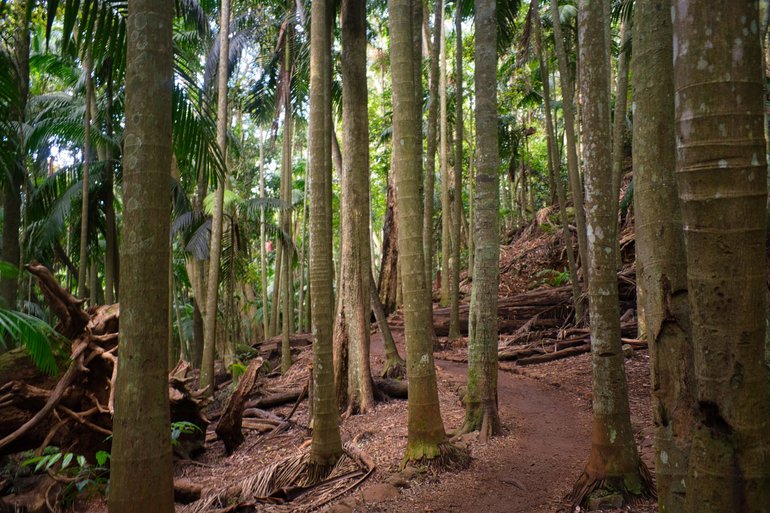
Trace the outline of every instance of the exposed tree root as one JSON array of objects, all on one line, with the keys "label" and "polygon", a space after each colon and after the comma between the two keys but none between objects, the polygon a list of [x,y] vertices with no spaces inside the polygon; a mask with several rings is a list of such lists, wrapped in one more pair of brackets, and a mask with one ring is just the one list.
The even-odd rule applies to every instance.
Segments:
[{"label": "exposed tree root", "polygon": [[404,468],[408,465],[419,466],[423,466],[432,473],[439,473],[447,471],[458,471],[468,467],[472,459],[468,451],[449,442],[445,442],[440,444],[431,446],[423,445],[417,448],[408,449],[400,465],[400,469]]},{"label": "exposed tree root", "polygon": [[494,436],[499,435],[502,429],[497,411],[492,412],[485,408],[479,408],[478,415],[468,415],[466,412],[466,418],[463,425],[456,434],[455,438],[467,433],[479,432],[479,441],[485,443]]},{"label": "exposed tree root", "polygon": [[400,356],[396,355],[395,357],[388,357],[383,367],[381,374],[381,378],[394,379],[402,379],[406,377],[406,365],[404,360]]},{"label": "exposed tree root", "polygon": [[578,506],[585,507],[590,497],[599,497],[609,495],[622,495],[624,503],[632,505],[641,501],[657,498],[653,477],[647,466],[639,459],[638,472],[641,484],[637,489],[636,484],[632,490],[626,476],[616,476],[599,478],[585,469],[571,491],[564,499],[570,503],[573,510]]}]

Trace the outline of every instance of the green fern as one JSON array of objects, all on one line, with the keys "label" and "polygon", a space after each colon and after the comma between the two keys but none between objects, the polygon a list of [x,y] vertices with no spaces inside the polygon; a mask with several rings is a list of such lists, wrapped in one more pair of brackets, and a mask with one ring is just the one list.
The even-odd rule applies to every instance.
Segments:
[{"label": "green fern", "polygon": [[24,347],[34,363],[43,373],[54,375],[59,372],[55,354],[61,346],[63,339],[50,325],[38,318],[18,311],[0,308],[0,347],[7,350],[6,339],[10,339]]}]

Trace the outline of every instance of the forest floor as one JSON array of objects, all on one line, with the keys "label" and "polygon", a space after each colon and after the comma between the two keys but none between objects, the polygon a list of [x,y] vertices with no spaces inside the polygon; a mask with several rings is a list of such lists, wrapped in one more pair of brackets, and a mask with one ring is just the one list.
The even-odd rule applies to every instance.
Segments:
[{"label": "forest floor", "polygon": [[[591,374],[590,354],[527,367],[509,367],[513,370],[499,372],[499,402],[503,433],[482,445],[475,434],[465,435],[457,442],[469,449],[473,463],[465,470],[432,475],[425,473],[399,474],[399,466],[406,441],[406,400],[395,400],[378,404],[373,413],[345,418],[342,423],[343,441],[353,440],[376,463],[376,471],[360,487],[330,504],[323,510],[336,513],[415,512],[468,512],[549,513],[570,511],[563,499],[580,473],[589,453],[591,416]],[[274,438],[252,433],[234,454],[227,456],[220,440],[207,445],[207,450],[197,462],[178,463],[175,469],[176,479],[186,479],[210,489],[222,489],[295,452],[309,442],[309,431],[295,428]],[[633,423],[639,447],[648,465],[652,465],[652,426],[650,414],[648,358],[646,351],[638,351],[626,361]],[[442,415],[447,432],[457,430],[462,424],[464,411],[460,398],[464,388],[466,364],[442,360],[443,356],[460,350],[437,351],[436,361]],[[378,373],[384,362],[381,337],[375,332],[372,347],[373,372]],[[649,513],[657,511],[653,504],[644,503],[614,511]],[[301,404],[293,419],[300,425],[307,424],[307,401]],[[394,326],[394,336],[403,355],[403,337],[399,328]],[[272,411],[285,416],[292,407],[288,405]],[[90,512],[103,509],[92,502]]]}]

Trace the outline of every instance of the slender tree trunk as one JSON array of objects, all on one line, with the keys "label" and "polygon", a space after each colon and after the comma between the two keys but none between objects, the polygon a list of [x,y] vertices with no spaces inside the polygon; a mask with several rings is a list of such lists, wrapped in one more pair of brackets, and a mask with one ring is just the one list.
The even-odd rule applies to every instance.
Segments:
[{"label": "slender tree trunk", "polygon": [[656,482],[660,512],[665,513],[682,513],[687,490],[685,486],[692,429],[694,422],[694,383],[687,288],[686,259],[681,215],[674,172],[675,164],[674,107],[671,0],[637,0],[634,10],[633,99],[635,118],[633,129],[634,204],[638,283],[644,291],[644,316],[650,352],[656,455]]},{"label": "slender tree trunk", "polygon": [[692,438],[685,512],[713,513],[728,511],[755,513],[766,511],[770,502],[770,386],[764,355],[766,324],[766,224],[767,164],[765,154],[762,60],[757,1],[723,1],[676,3],[672,9],[678,181],[687,258],[688,287],[696,385],[697,414]]},{"label": "slender tree trunk", "polygon": [[497,37],[496,4],[495,0],[475,0],[475,7],[475,82],[477,142],[476,207],[474,225],[477,236],[469,318],[468,359],[468,386],[465,399],[466,413],[463,431],[480,431],[480,439],[485,440],[500,431],[500,422],[497,405],[497,349],[498,341],[497,318],[497,300],[499,276],[499,164],[497,106]]},{"label": "slender tree trunk", "polygon": [[[474,163],[476,156],[476,148],[474,144],[474,128],[472,120],[470,125],[469,144],[470,148],[469,155],[468,180],[469,216],[468,217],[468,263],[467,274],[472,280],[475,261],[475,242],[476,240],[474,211],[475,203],[474,196],[475,174]],[[515,208],[515,184],[513,187],[514,203]],[[473,112],[473,103],[471,103],[471,109]]]},{"label": "slender tree trunk", "polygon": [[583,270],[583,281],[587,283],[587,273],[585,272],[587,259],[586,251],[587,245],[586,227],[582,180],[580,174],[577,150],[577,139],[575,131],[575,114],[573,100],[574,95],[573,86],[570,77],[570,69],[563,38],[558,8],[558,0],[550,0],[556,53],[557,57],[562,93],[562,108],[564,119],[566,142],[566,149],[570,187],[575,213],[580,261]]},{"label": "slender tree trunk", "polygon": [[278,324],[280,317],[280,304],[282,277],[283,251],[283,245],[278,241],[277,241],[274,260],[274,268],[272,304],[271,325],[271,335],[274,336],[278,333]]},{"label": "slender tree trunk", "polygon": [[[214,367],[216,347],[219,280],[220,276],[220,261],[222,245],[223,215],[224,194],[226,187],[227,177],[223,176],[215,192],[209,258],[209,267],[206,298],[206,320],[204,324],[204,343],[202,363],[200,377],[200,385],[202,389],[208,387],[207,394],[212,395],[214,386]],[[228,105],[227,91],[229,55],[230,0],[221,0],[220,11],[220,30],[219,37],[220,47],[217,83],[217,142],[226,165],[226,154]]]},{"label": "slender tree trunk", "polygon": [[383,338],[386,359],[382,373],[382,377],[403,377],[405,373],[405,361],[400,355],[394,340],[382,305],[379,298],[373,276],[370,272],[370,287],[371,307]]},{"label": "slender tree trunk", "polygon": [[307,244],[308,204],[308,173],[306,167],[303,194],[302,225],[301,238],[302,236],[302,244],[299,261],[300,271],[300,277],[298,303],[298,332],[305,332],[305,310],[304,306],[305,300],[305,256]]},{"label": "slender tree trunk", "polygon": [[463,114],[463,96],[462,19],[460,7],[457,3],[455,15],[456,56],[455,77],[456,96],[455,103],[455,151],[454,174],[451,184],[451,192],[450,196],[452,216],[451,237],[451,254],[449,259],[450,303],[450,320],[448,336],[448,340],[455,340],[461,337],[460,331],[459,306],[460,255],[461,241],[461,227],[464,214],[462,202],[462,178],[464,127]]},{"label": "slender tree trunk", "polygon": [[407,343],[407,371],[409,378],[408,439],[404,461],[432,459],[440,454],[440,446],[446,439],[440,413],[429,325],[431,320],[425,307],[428,292],[425,281],[422,229],[423,208],[420,193],[419,153],[417,146],[421,140],[416,121],[420,116],[420,109],[416,103],[412,30],[416,30],[412,22],[412,11],[409,0],[389,0],[389,17],[391,53],[391,69],[393,92],[393,162],[399,193],[399,245],[402,265],[405,327],[405,336]]},{"label": "slender tree trunk", "polygon": [[[292,364],[290,341],[290,336],[292,332],[293,308],[293,287],[292,264],[294,249],[291,231],[291,214],[290,208],[292,197],[292,142],[293,134],[291,112],[291,103],[287,97],[284,103],[284,127],[281,186],[281,194],[284,207],[281,212],[281,228],[284,233],[282,243],[283,248],[282,279],[283,286],[281,290],[283,295],[282,332],[281,370],[284,374]],[[290,44],[286,44],[285,68],[291,69]]]},{"label": "slender tree trunk", "polygon": [[[272,334],[270,330],[270,311],[267,300],[267,265],[265,252],[266,238],[265,232],[266,216],[264,205],[260,207],[260,256],[262,315],[263,330],[265,339],[269,338]],[[264,132],[260,129],[259,166],[259,186],[260,196],[264,201],[265,197],[264,162]]]},{"label": "slender tree trunk", "polygon": [[[116,261],[118,253],[117,240],[117,229],[114,202],[114,170],[113,153],[111,144],[106,144],[106,168],[104,172],[104,178],[105,235],[105,259],[104,264],[105,286],[105,304],[113,304],[117,300]],[[112,65],[108,69],[106,93],[107,106],[105,114],[106,120],[106,137],[111,140],[113,136],[113,125],[112,121],[113,107]]]},{"label": "slender tree trunk", "polygon": [[136,0],[130,3],[127,23],[126,116],[123,179],[124,200],[123,204],[124,234],[122,246],[123,286],[121,293],[121,347],[115,391],[110,487],[108,503],[110,513],[136,512],[167,513],[174,511],[172,471],[172,453],[169,432],[168,376],[166,367],[168,339],[168,276],[170,220],[169,175],[171,156],[173,65],[172,32],[174,5],[172,1]]},{"label": "slender tree trunk", "polygon": [[548,77],[548,70],[544,53],[541,22],[539,14],[539,5],[538,0],[532,0],[531,7],[533,14],[533,27],[541,77],[546,77],[542,82],[548,154],[548,163],[551,174],[555,177],[554,183],[556,190],[562,226],[563,239],[568,261],[568,266],[572,288],[572,299],[576,319],[583,319],[583,309],[581,299],[581,293],[568,217],[566,196],[561,178],[560,166],[561,162],[557,153],[557,146],[551,107],[550,88]]},{"label": "slender tree trunk", "polygon": [[445,18],[444,10],[442,9],[439,29],[440,33],[440,55],[439,59],[440,65],[439,91],[440,105],[440,135],[439,156],[441,185],[441,265],[440,298],[439,302],[442,307],[446,307],[450,300],[450,278],[449,259],[451,252],[451,211],[449,190],[448,135],[447,86]]},{"label": "slender tree trunk", "polygon": [[[628,48],[632,32],[631,28],[626,22],[622,22],[620,30],[621,48],[618,56],[617,67],[616,96],[613,123],[612,148],[612,163],[613,175],[612,190],[618,192],[614,200],[614,210],[618,211],[619,200],[619,190],[623,172],[625,128],[629,79],[629,63]],[[615,240],[618,245],[616,249],[616,268],[622,267],[622,258],[620,253],[619,240]]]},{"label": "slender tree trunk", "polygon": [[620,335],[619,306],[615,260],[617,229],[616,212],[612,198],[618,192],[612,190],[611,136],[610,132],[609,63],[605,30],[609,20],[605,15],[605,5],[609,0],[580,0],[578,25],[580,40],[581,88],[585,103],[584,118],[586,215],[587,219],[589,284],[588,289],[592,353],[593,426],[591,453],[587,464],[570,497],[573,502],[580,503],[596,489],[611,489],[623,494],[626,499],[650,494],[651,476],[638,455],[631,425],[627,385]]},{"label": "slender tree trunk", "polygon": [[340,399],[340,406],[346,406],[349,413],[367,413],[373,409],[374,401],[370,362],[370,290],[369,167],[368,97],[366,75],[366,0],[343,0],[340,16],[342,48],[343,110],[343,146],[345,150],[342,172],[342,226],[340,290],[341,305],[335,338],[335,373],[337,380],[337,394]]},{"label": "slender tree trunk", "polygon": [[[434,0],[434,38],[431,50],[429,80],[429,101],[427,131],[427,152],[425,161],[423,239],[426,279],[429,289],[433,278],[433,258],[434,250],[433,246],[434,232],[433,225],[436,157],[437,143],[439,99],[439,65],[441,41],[441,34],[440,27],[443,9],[443,0]],[[432,297],[429,297],[429,307],[432,311]]]},{"label": "slender tree trunk", "polygon": [[[85,138],[83,151],[82,172],[82,195],[80,243],[78,283],[78,296],[84,298],[88,295],[86,273],[87,275],[88,257],[87,253],[88,241],[89,191],[91,151],[91,127],[92,109],[91,98],[93,94],[93,84],[91,76],[92,69],[90,48],[86,53],[83,64],[85,77]],[[91,297],[91,302],[95,299]]]},{"label": "slender tree trunk", "polygon": [[329,0],[315,0],[311,7],[310,91],[309,150],[310,191],[311,199],[310,211],[311,233],[309,276],[311,291],[313,338],[313,429],[311,447],[311,464],[319,469],[327,469],[334,465],[342,452],[333,370],[332,343],[333,296],[332,287],[331,144],[332,129],[331,116],[331,51],[334,8]]}]

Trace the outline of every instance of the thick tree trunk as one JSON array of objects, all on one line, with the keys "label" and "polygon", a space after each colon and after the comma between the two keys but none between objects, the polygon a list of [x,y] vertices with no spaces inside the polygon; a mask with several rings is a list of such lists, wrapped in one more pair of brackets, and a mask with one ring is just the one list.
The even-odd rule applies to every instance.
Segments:
[{"label": "thick tree trunk", "polygon": [[[112,445],[110,492],[108,501],[110,513],[139,511],[168,513],[173,510],[173,492],[167,364],[168,276],[170,219],[168,183],[171,160],[171,123],[173,72],[172,26],[174,10],[173,2],[138,0],[129,4],[126,85],[126,115],[125,161],[123,173],[124,207],[124,232],[121,263],[123,267],[122,310],[120,331],[121,345],[115,397],[114,435]],[[142,462],[141,472],[137,472],[136,462]]]},{"label": "thick tree trunk", "polygon": [[[3,205],[2,260],[16,266],[21,265],[20,259],[21,255],[19,239],[19,231],[21,223],[21,186],[26,170],[22,129],[14,136],[18,138],[18,147],[17,168],[20,174],[7,177],[3,193]],[[30,0],[16,2],[14,16],[18,23],[14,30],[14,52],[19,81],[19,101],[18,108],[12,113],[19,127],[24,126],[29,89],[30,30],[29,29],[28,4]],[[0,279],[0,295],[6,308],[16,309],[18,286],[16,277]]]},{"label": "thick tree trunk", "polygon": [[635,217],[638,296],[644,305],[644,314],[639,316],[640,327],[644,319],[651,361],[653,410],[655,426],[656,464],[656,481],[660,511],[667,513],[682,513],[687,492],[686,481],[691,435],[695,418],[694,403],[694,382],[690,336],[686,259],[681,215],[674,172],[675,164],[674,107],[671,0],[637,0],[634,11],[633,96],[635,119],[633,130],[634,210]]},{"label": "thick tree trunk", "polygon": [[[283,287],[280,289],[283,297],[282,304],[282,343],[284,348],[282,352],[281,369],[283,373],[287,372],[292,363],[289,347],[289,339],[293,329],[293,279],[292,264],[294,249],[291,231],[291,212],[289,208],[292,198],[292,140],[293,136],[291,112],[291,102],[287,100],[284,104],[284,129],[282,155],[281,196],[284,206],[280,215],[281,228],[285,238],[280,242],[283,248],[282,279]],[[285,44],[285,58],[284,67],[289,70],[291,66],[290,44]],[[289,30],[287,33],[289,38],[293,31]]]},{"label": "thick tree trunk", "polygon": [[340,16],[342,47],[343,111],[343,146],[345,150],[342,173],[342,210],[346,215],[342,217],[341,268],[340,282],[341,306],[337,326],[340,332],[335,333],[335,372],[340,405],[352,413],[367,413],[375,407],[370,364],[370,299],[369,166],[368,125],[366,69],[366,0],[344,0]]},{"label": "thick tree trunk", "polygon": [[320,470],[332,467],[342,453],[333,371],[332,342],[333,297],[332,277],[331,166],[331,138],[332,134],[331,109],[331,61],[332,27],[334,11],[333,6],[328,0],[315,0],[311,5],[310,98],[309,140],[308,142],[311,204],[310,209],[311,234],[309,275],[312,294],[313,356],[312,409],[313,429],[311,447],[311,464]]},{"label": "thick tree trunk", "polygon": [[[215,191],[209,257],[209,266],[206,290],[206,305],[204,329],[204,344],[200,378],[200,387],[204,389],[208,387],[207,393],[212,395],[214,386],[214,366],[216,346],[219,278],[220,274],[220,261],[222,245],[224,192],[226,187],[227,177],[223,176]],[[219,39],[220,47],[217,83],[217,142],[225,163],[226,157],[228,101],[227,93],[229,49],[230,0],[222,0],[220,7],[220,27]]]},{"label": "thick tree trunk", "polygon": [[593,426],[591,451],[588,462],[570,497],[577,504],[597,488],[616,490],[628,499],[649,494],[651,483],[651,476],[638,455],[631,425],[627,386],[621,342],[617,281],[615,271],[615,257],[617,230],[616,212],[613,208],[612,171],[611,152],[608,43],[605,33],[609,20],[605,15],[605,4],[610,0],[581,0],[579,6],[579,25],[581,75],[583,79],[581,85],[585,108],[583,115],[584,122],[586,213],[587,219],[589,284],[588,288],[592,354]]},{"label": "thick tree trunk", "polygon": [[419,30],[413,26],[410,0],[389,0],[389,16],[394,117],[393,115],[393,162],[399,193],[399,245],[402,266],[405,327],[405,335],[407,342],[407,371],[409,378],[408,437],[404,461],[432,459],[440,454],[440,446],[446,439],[440,414],[428,314],[426,307],[428,290],[426,286],[423,257],[422,230],[423,209],[420,194],[420,164],[418,146],[421,140],[416,121],[420,116],[420,109],[416,103],[412,30]]},{"label": "thick tree trunk", "polygon": [[765,154],[762,60],[757,1],[676,2],[672,10],[678,181],[686,250],[690,314],[697,395],[697,412],[690,456],[685,511],[707,513],[734,511],[757,513],[767,510],[770,499],[770,385],[764,355],[766,324],[766,186],[767,164]]},{"label": "thick tree trunk", "polygon": [[497,405],[497,352],[498,348],[497,297],[499,274],[499,160],[497,117],[497,37],[496,4],[493,0],[475,0],[476,56],[475,79],[476,115],[478,163],[476,177],[476,207],[474,225],[476,232],[475,262],[469,319],[468,363],[468,389],[464,400],[466,408],[464,431],[479,430],[482,441],[500,431],[500,422]]}]

